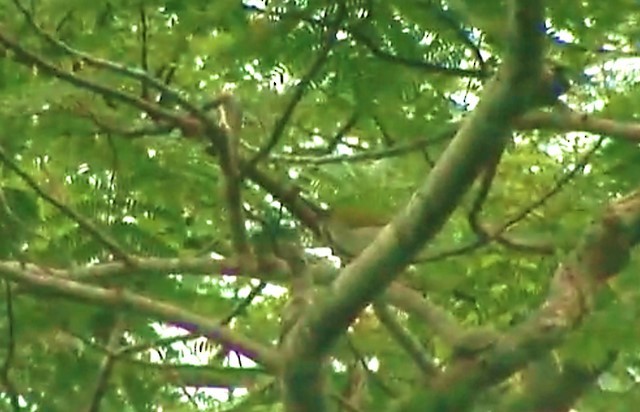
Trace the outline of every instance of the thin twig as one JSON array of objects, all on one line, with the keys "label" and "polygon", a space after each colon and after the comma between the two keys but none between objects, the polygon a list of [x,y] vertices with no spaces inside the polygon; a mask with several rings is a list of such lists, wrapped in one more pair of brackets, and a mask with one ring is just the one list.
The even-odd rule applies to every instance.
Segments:
[{"label": "thin twig", "polygon": [[[178,126],[184,123],[184,116],[142,99],[138,97],[103,85],[86,79],[62,69],[47,61],[24,48],[0,30],[0,43],[14,53],[16,58],[29,65],[36,66],[44,72],[73,85],[93,92],[105,97],[121,101],[139,109],[158,119],[163,119]],[[206,119],[205,114],[199,113],[198,120],[202,117]],[[193,108],[197,111],[200,112],[197,108]]]},{"label": "thin twig", "polygon": [[124,328],[124,319],[122,314],[119,314],[110,332],[107,344],[107,353],[104,357],[96,379],[92,396],[86,411],[89,412],[99,412],[101,403],[108,391],[110,378],[117,359],[116,353],[118,349]]},{"label": "thin twig", "polygon": [[352,163],[378,160],[410,154],[416,151],[424,149],[428,145],[439,143],[448,140],[454,136],[459,126],[458,124],[452,124],[433,136],[413,139],[405,143],[398,144],[389,148],[378,150],[373,150],[351,155],[300,156],[301,155],[271,155],[270,160],[280,163],[283,162],[291,164],[314,165],[318,165],[338,163]]},{"label": "thin twig", "polygon": [[352,28],[348,31],[354,39],[366,47],[373,55],[381,60],[400,65],[424,71],[430,73],[459,77],[486,78],[487,74],[480,70],[474,69],[468,69],[452,68],[426,61],[409,58],[388,53],[378,46],[369,38],[363,33],[356,29]]},{"label": "thin twig", "polygon": [[498,234],[507,230],[517,223],[525,218],[532,212],[543,205],[551,198],[560,192],[563,187],[576,177],[578,173],[582,172],[589,162],[591,158],[600,148],[604,142],[605,137],[601,137],[594,145],[592,148],[587,151],[573,169],[558,179],[554,185],[550,188],[539,198],[530,204],[528,205],[515,215],[502,224],[498,230]]},{"label": "thin twig", "polygon": [[311,82],[318,74],[327,61],[331,50],[334,46],[336,42],[336,36],[339,26],[339,20],[344,16],[339,16],[338,23],[326,32],[324,43],[318,55],[307,72],[296,86],[290,99],[283,113],[277,121],[267,142],[252,159],[248,162],[248,168],[252,169],[262,160],[269,155],[278,143],[282,136],[296,108],[301,101],[307,89]]},{"label": "thin twig", "polygon": [[0,369],[0,378],[8,396],[12,408],[15,412],[19,412],[21,410],[18,393],[10,377],[10,372],[15,354],[15,322],[13,308],[12,286],[8,280],[4,280],[6,304],[7,325],[6,346],[6,356],[2,366]]},{"label": "thin twig", "polygon": [[354,112],[347,120],[344,125],[341,126],[335,134],[327,146],[326,153],[331,154],[342,140],[346,134],[354,127],[359,119],[360,115],[358,111],[354,111]]},{"label": "thin twig", "polygon": [[[148,52],[148,35],[147,18],[145,9],[143,1],[139,6],[139,16],[141,29],[140,30],[140,42],[141,46],[140,51],[140,62],[142,70],[146,73],[149,73]],[[147,82],[143,80],[141,83],[141,97],[146,100],[149,100],[149,86]],[[167,86],[166,81],[163,85]]]},{"label": "thin twig", "polygon": [[425,355],[425,350],[419,342],[407,331],[403,328],[387,306],[383,303],[377,302],[373,306],[376,315],[381,323],[387,330],[391,336],[411,358],[424,375],[426,377],[433,377],[438,371],[435,364]]},{"label": "thin twig", "polygon": [[[190,113],[199,118],[203,114],[201,110],[183,98],[179,92],[169,87],[163,82],[149,75],[146,70],[129,68],[123,65],[110,61],[98,58],[89,54],[73,48],[64,42],[52,36],[38,26],[34,19],[32,14],[21,4],[19,0],[13,0],[14,4],[21,12],[34,31],[52,45],[62,51],[80,59],[84,62],[94,67],[106,69],[111,71],[140,81],[144,84],[154,88],[174,101]],[[106,96],[111,97],[118,98],[118,95]],[[119,99],[125,101],[127,100]]]}]

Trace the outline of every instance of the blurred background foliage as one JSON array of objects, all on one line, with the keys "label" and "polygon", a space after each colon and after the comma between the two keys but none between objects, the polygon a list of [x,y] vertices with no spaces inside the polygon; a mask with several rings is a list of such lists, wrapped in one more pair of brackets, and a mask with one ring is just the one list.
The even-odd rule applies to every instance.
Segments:
[{"label": "blurred background foliage", "polygon": [[[204,102],[228,87],[243,104],[246,115],[242,138],[247,152],[265,145],[303,81],[304,92],[274,149],[262,164],[263,169],[295,184],[306,199],[342,213],[344,221],[389,217],[407,202],[449,140],[446,130],[472,110],[483,85],[497,65],[504,47],[505,2],[485,0],[354,0],[188,1],[166,0],[22,0],[40,27],[75,49],[162,77],[175,70],[171,84],[195,102]],[[140,112],[15,63],[6,49],[0,59],[0,146],[45,192],[92,221],[131,253],[143,256],[175,257],[213,251],[228,238],[226,206],[220,190],[221,173],[201,146],[171,133],[134,139],[115,134],[97,133],[86,110],[124,130],[151,124]],[[543,197],[549,197],[512,228],[520,238],[555,243],[557,252],[552,255],[518,251],[497,243],[417,265],[407,282],[455,315],[464,325],[491,325],[506,329],[539,306],[556,263],[608,200],[638,184],[640,153],[636,144],[582,133],[559,133],[552,131],[518,132],[503,159],[481,218],[498,226]],[[260,386],[263,370],[224,368],[238,359],[215,355],[217,348],[199,338],[180,345],[166,341],[171,330],[159,328],[150,318],[127,312],[126,344],[149,346],[118,362],[100,411],[280,410],[272,394]],[[640,5],[637,0],[582,1],[555,0],[547,6],[549,58],[566,66],[574,87],[563,100],[572,108],[626,121],[638,120],[639,88]],[[14,298],[16,361],[11,372],[28,410],[57,411],[82,410],[89,400],[108,333],[117,312],[41,295],[36,301],[20,293]],[[0,168],[0,258],[56,268],[75,267],[108,260],[109,252],[5,166]],[[638,404],[637,377],[640,322],[636,262],[614,283],[616,305],[606,303],[579,333],[591,337],[568,342],[557,355],[595,365],[611,350],[621,353],[615,363],[577,405],[579,411],[626,411]],[[245,298],[256,281],[232,277],[184,275],[119,280],[125,287],[220,320]],[[392,343],[372,314],[365,314],[353,327],[351,343],[366,360],[377,362],[379,385],[370,385],[371,405],[385,405],[389,394],[383,388],[408,386],[416,378],[408,357]],[[65,69],[116,90],[140,94],[140,83],[89,66],[52,46],[36,34],[12,0],[0,1],[0,31],[11,33],[22,46]],[[276,286],[267,289],[230,325],[257,340],[275,343],[279,332],[278,317],[285,298]],[[473,199],[470,195],[429,249],[435,253],[459,248],[475,239],[466,218]],[[279,208],[265,192],[248,182],[243,199],[257,220],[279,219]],[[405,316],[401,320],[437,358],[448,356],[419,321]],[[354,348],[342,343],[334,355],[342,366],[354,363]],[[397,156],[391,150],[418,141],[426,142]],[[345,386],[346,374],[336,365],[335,387]],[[8,336],[7,316],[1,316],[0,336]],[[308,247],[327,246],[307,236]],[[233,388],[205,392],[196,387]],[[0,358],[6,357],[7,347],[0,345]]]}]

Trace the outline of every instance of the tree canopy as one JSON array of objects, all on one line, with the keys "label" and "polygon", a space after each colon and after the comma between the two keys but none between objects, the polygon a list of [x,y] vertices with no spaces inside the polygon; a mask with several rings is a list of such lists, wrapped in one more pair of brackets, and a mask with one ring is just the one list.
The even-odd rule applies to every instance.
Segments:
[{"label": "tree canopy", "polygon": [[640,121],[636,112],[640,104],[640,4],[637,0],[584,1],[500,0],[315,0],[213,1],[137,0],[5,0],[0,2],[0,299],[0,409],[16,411],[240,411],[244,412],[405,411],[631,411],[639,404],[640,297],[634,248],[640,240]]}]

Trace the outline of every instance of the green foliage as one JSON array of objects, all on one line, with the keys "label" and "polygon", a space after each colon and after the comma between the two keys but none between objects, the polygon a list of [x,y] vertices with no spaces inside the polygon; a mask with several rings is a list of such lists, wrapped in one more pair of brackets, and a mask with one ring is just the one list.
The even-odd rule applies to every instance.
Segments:
[{"label": "green foliage", "polygon": [[[318,206],[355,208],[363,215],[393,216],[411,199],[450,140],[437,137],[468,113],[504,51],[505,2],[461,0],[445,2],[409,1],[270,1],[264,10],[235,0],[209,1],[43,0],[23,3],[43,31],[92,56],[142,70],[161,80],[174,67],[172,85],[196,105],[210,100],[231,84],[246,110],[241,151],[248,159],[269,141],[300,86],[305,88],[273,150],[258,167],[307,201]],[[178,130],[133,138],[126,132],[157,126],[146,113],[111,96],[101,96],[15,59],[15,52],[0,48],[0,145],[5,157],[30,178],[24,180],[4,161],[0,166],[0,264],[31,270],[34,276],[55,275],[120,259],[82,220],[130,254],[142,258],[192,258],[213,252],[232,257],[230,205],[225,198],[225,175],[203,141],[182,138]],[[8,295],[2,295],[0,363],[12,356],[7,377],[28,407],[47,411],[86,410],[95,396],[100,368],[109,353],[109,334],[119,330],[122,345],[149,345],[135,353],[118,353],[100,411],[206,410],[280,411],[278,388],[263,389],[269,381],[262,367],[240,378],[219,353],[226,349],[212,338],[207,345],[165,343],[167,333],[150,327],[156,322],[175,323],[107,300],[100,307],[63,293],[22,284],[11,288],[13,333],[9,331]],[[496,242],[416,264],[400,281],[453,315],[463,327],[490,326],[505,332],[526,318],[544,302],[549,280],[561,259],[608,200],[637,186],[640,158],[638,143],[606,138],[601,148],[584,159],[597,140],[593,135],[521,130],[505,155],[479,219],[496,228],[544,198],[504,233],[529,244],[554,244],[553,254],[525,252]],[[587,81],[576,81],[566,101],[575,110],[593,110],[618,121],[638,121],[637,71],[602,66],[619,58],[636,56],[639,38],[637,1],[623,0],[577,2],[560,0],[548,5],[549,32],[572,34],[572,44],[560,44],[548,36],[549,56],[578,72],[598,72]],[[588,385],[576,408],[581,411],[628,410],[640,400],[628,373],[638,374],[639,311],[636,276],[631,269],[615,281],[593,315],[557,349],[562,360],[597,369],[612,352],[618,357],[606,376],[611,385]],[[133,267],[124,275],[74,279],[88,286],[133,293],[220,321],[244,303],[257,280],[223,273],[141,271]],[[333,394],[342,394],[349,381],[347,364],[375,360],[379,369],[369,375],[365,410],[386,410],[395,398],[424,383],[413,362],[368,309],[335,348],[329,386]],[[46,41],[11,2],[0,2],[0,30],[36,55],[64,71],[116,91],[144,97],[142,82],[94,66]],[[267,272],[252,274],[271,284],[228,324],[231,329],[267,346],[277,343],[288,278]],[[293,231],[310,247],[327,247],[326,239],[313,235],[291,211],[273,204],[273,196],[247,178],[241,189],[251,235],[269,237],[265,220]],[[434,257],[468,245],[478,239],[467,223],[478,184],[425,252]],[[431,357],[446,363],[452,352],[417,315],[402,313],[397,318]],[[183,387],[196,388],[247,388],[249,395],[218,403],[205,390],[190,398],[181,391]],[[8,385],[0,381],[0,410],[10,405]],[[177,367],[195,360],[205,364],[187,372]],[[426,141],[398,155],[391,150]],[[577,165],[581,165],[575,176],[559,184]],[[370,153],[371,157],[357,162],[349,157]],[[96,118],[114,129],[105,133]],[[326,39],[338,23],[336,39]],[[118,313],[124,313],[124,326],[118,326]],[[490,410],[503,410],[499,398]],[[352,128],[341,130],[353,116]],[[476,55],[491,56],[478,63]],[[600,52],[605,45],[616,51]]]}]

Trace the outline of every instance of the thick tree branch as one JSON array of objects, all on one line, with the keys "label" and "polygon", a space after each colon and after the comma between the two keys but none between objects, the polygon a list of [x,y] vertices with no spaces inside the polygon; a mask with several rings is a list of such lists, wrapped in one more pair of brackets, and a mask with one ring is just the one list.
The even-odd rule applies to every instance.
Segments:
[{"label": "thick tree branch", "polygon": [[542,75],[543,25],[543,9],[541,1],[513,1],[509,51],[496,77],[489,85],[475,111],[464,124],[406,208],[388,225],[384,228],[370,246],[348,265],[332,285],[326,297],[308,310],[293,330],[286,349],[288,358],[286,363],[284,379],[286,411],[293,412],[304,410],[308,412],[324,412],[327,408],[322,386],[322,367],[324,358],[336,340],[359,314],[361,310],[386,288],[426,242],[435,236],[455,209],[459,201],[474,181],[487,161],[503,150],[509,138],[513,120],[537,103],[535,93]]},{"label": "thick tree branch", "polygon": [[575,249],[558,268],[551,282],[550,290],[546,301],[529,319],[498,339],[494,345],[477,357],[458,361],[451,365],[433,385],[414,394],[399,410],[407,410],[418,405],[427,410],[466,410],[482,390],[502,381],[531,361],[535,360],[562,343],[567,334],[574,330],[591,311],[598,292],[610,277],[617,275],[628,263],[631,248],[640,243],[640,189],[630,195],[611,204],[601,219],[590,226]]},{"label": "thick tree branch", "polygon": [[616,352],[611,352],[596,364],[590,365],[573,360],[565,361],[558,364],[551,354],[529,366],[524,372],[524,388],[508,396],[496,410],[500,412],[519,412],[523,411],[538,412],[569,412],[580,397],[594,385],[601,374],[612,366],[617,357]]},{"label": "thick tree branch", "polygon": [[558,132],[582,131],[595,134],[599,134],[607,137],[616,138],[634,143],[640,142],[640,123],[634,122],[613,120],[582,112],[578,112],[564,109],[557,109],[551,112],[536,111],[528,113],[516,121],[516,125],[520,130],[535,129],[547,129]]}]

